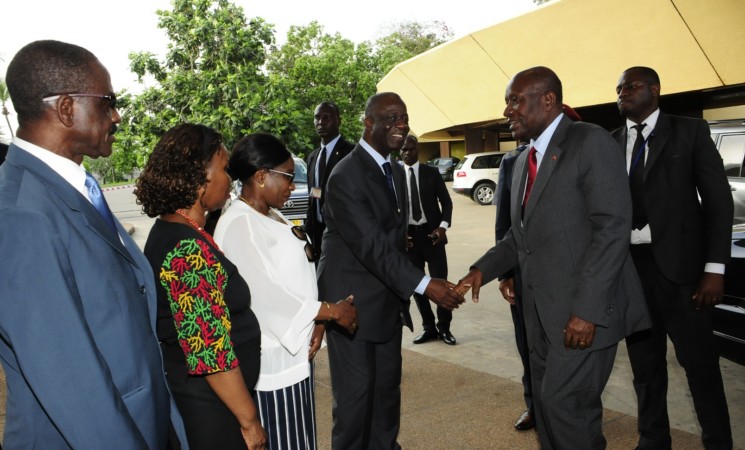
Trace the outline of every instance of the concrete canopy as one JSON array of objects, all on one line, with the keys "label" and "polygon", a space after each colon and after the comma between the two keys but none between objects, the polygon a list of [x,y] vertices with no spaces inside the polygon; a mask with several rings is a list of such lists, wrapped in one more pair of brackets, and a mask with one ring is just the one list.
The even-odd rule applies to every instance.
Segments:
[{"label": "concrete canopy", "polygon": [[552,68],[563,82],[564,102],[575,108],[614,102],[618,76],[628,67],[640,65],[654,68],[660,75],[663,95],[745,83],[745,0],[554,0],[535,11],[450,41],[398,65],[377,84],[378,91],[393,91],[399,93],[407,105],[412,131],[425,140],[446,140],[453,137],[446,131],[457,126],[503,120],[505,86],[514,74],[526,68],[540,65]]}]

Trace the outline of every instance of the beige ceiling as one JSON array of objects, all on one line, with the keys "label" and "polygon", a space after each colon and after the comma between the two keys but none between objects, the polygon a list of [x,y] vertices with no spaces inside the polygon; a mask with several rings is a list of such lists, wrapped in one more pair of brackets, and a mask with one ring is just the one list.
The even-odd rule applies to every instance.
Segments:
[{"label": "beige ceiling", "polygon": [[425,140],[446,136],[440,131],[451,127],[503,118],[505,87],[512,75],[524,69],[539,65],[551,67],[563,82],[565,103],[577,108],[615,101],[615,86],[622,71],[631,66],[642,65],[657,69],[662,82],[662,94],[668,94],[745,83],[745,0],[554,0],[535,11],[451,41],[398,65],[377,84],[378,90],[398,92],[407,104],[412,131]]}]

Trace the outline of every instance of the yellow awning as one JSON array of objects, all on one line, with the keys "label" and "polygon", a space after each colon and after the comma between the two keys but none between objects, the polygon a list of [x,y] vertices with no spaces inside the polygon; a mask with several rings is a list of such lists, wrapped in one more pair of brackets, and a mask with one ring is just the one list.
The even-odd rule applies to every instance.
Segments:
[{"label": "yellow awning", "polygon": [[456,126],[502,119],[505,86],[513,74],[530,67],[542,65],[553,69],[563,82],[564,102],[576,108],[613,102],[617,80],[622,71],[631,66],[642,65],[654,68],[660,75],[663,95],[745,83],[745,0],[554,0],[535,11],[453,40],[398,65],[378,83],[378,91],[393,91],[399,93],[407,104],[411,129],[423,139],[435,138],[439,131]]}]

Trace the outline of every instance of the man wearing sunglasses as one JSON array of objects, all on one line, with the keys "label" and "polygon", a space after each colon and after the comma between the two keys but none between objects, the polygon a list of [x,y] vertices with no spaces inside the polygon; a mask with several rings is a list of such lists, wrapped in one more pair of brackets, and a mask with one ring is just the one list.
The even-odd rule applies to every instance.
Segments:
[{"label": "man wearing sunglasses", "polygon": [[0,173],[0,253],[9,263],[0,272],[0,355],[8,383],[7,422],[4,438],[5,448],[142,448],[163,449],[178,439],[169,430],[174,429],[180,442],[186,443],[183,425],[167,387],[159,345],[154,330],[156,307],[155,287],[148,261],[112,214],[94,178],[82,166],[84,156],[95,158],[111,156],[114,133],[120,120],[108,72],[93,54],[78,46],[56,41],[36,41],[19,50],[8,67],[6,82],[20,124]]}]

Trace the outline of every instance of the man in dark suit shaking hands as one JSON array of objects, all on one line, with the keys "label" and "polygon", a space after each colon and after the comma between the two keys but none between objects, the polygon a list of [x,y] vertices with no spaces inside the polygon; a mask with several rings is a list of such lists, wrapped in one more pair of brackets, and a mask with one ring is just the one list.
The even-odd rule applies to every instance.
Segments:
[{"label": "man in dark suit shaking hands", "polygon": [[332,440],[332,449],[400,449],[396,441],[400,425],[401,342],[403,323],[412,328],[408,300],[414,292],[425,295],[437,304],[447,309],[457,308],[464,300],[445,280],[431,278],[412,265],[406,254],[406,236],[408,220],[408,203],[404,171],[400,165],[390,160],[390,153],[401,148],[409,131],[406,106],[397,94],[388,92],[371,96],[366,103],[363,136],[353,151],[339,163],[329,176],[325,197],[324,214],[326,225],[318,271],[319,296],[324,299],[333,298],[341,293],[354,294],[360,326],[354,336],[330,324],[327,337],[334,406]]},{"label": "man in dark suit shaking hands", "polygon": [[659,110],[660,81],[656,71],[646,67],[633,67],[623,72],[616,87],[618,108],[627,123],[613,133],[626,160],[632,196],[634,218],[631,233],[631,253],[644,288],[645,296],[653,321],[653,328],[627,337],[627,345],[638,401],[639,449],[671,449],[671,439],[667,408],[667,336],[671,339],[679,362],[685,371],[702,433],[703,446],[708,449],[731,449],[733,445],[728,411],[711,322],[711,308],[719,302],[723,294],[723,273],[730,256],[731,229],[733,221],[733,201],[721,158],[710,136],[708,124],[704,120],[667,115]]},{"label": "man in dark suit shaking hands", "polygon": [[319,104],[314,111],[314,127],[321,140],[321,146],[310,153],[306,160],[308,168],[309,201],[305,229],[310,236],[317,262],[320,258],[322,237],[325,228],[325,222],[322,214],[325,197],[324,193],[328,176],[339,161],[353,150],[354,144],[346,141],[340,133],[341,118],[338,107],[335,103],[327,101]]},{"label": "man in dark suit shaking hands", "polygon": [[[452,202],[442,177],[436,168],[418,162],[418,140],[416,136],[409,134],[400,152],[407,178],[407,189],[409,201],[409,217],[408,236],[409,240],[408,257],[415,267],[423,270],[426,262],[431,277],[446,279],[448,274],[447,257],[445,247],[447,240],[446,231],[452,222]],[[449,329],[452,319],[452,311],[437,305],[437,324],[431,308],[429,299],[425,296],[415,293],[414,298],[423,320],[423,332],[412,341],[417,345],[438,338],[448,345],[456,345],[456,340]]]},{"label": "man in dark suit shaking hands", "polygon": [[523,152],[515,162],[510,202],[512,227],[497,244],[475,263],[456,289],[461,292],[471,285],[473,300],[477,301],[481,285],[505,273],[519,263],[523,285],[523,303],[533,386],[533,399],[537,431],[542,449],[602,449],[606,442],[601,429],[602,409],[601,396],[613,367],[618,342],[630,333],[650,326],[640,284],[630,257],[628,231],[631,224],[631,202],[623,160],[610,134],[598,126],[569,119],[562,111],[562,85],[556,74],[546,67],[536,67],[517,73],[507,85],[505,115],[514,134],[530,140],[530,149]]}]

